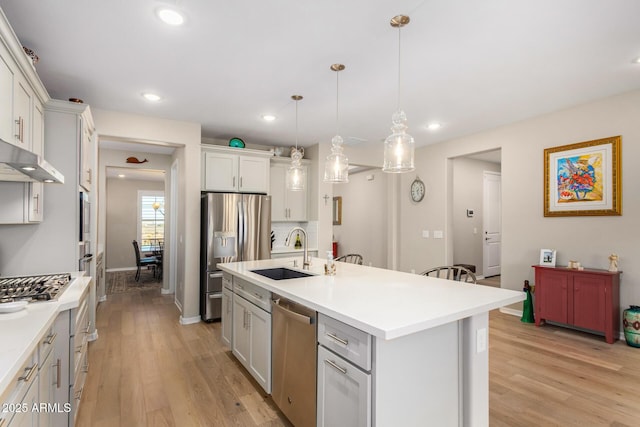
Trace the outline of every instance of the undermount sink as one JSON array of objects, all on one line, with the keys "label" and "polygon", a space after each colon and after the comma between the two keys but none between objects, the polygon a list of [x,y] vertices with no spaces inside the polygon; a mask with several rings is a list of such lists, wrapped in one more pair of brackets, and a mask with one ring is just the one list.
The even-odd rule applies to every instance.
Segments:
[{"label": "undermount sink", "polygon": [[277,268],[262,269],[254,270],[250,271],[273,280],[282,280],[299,278],[313,276],[313,274],[303,272],[282,267]]}]

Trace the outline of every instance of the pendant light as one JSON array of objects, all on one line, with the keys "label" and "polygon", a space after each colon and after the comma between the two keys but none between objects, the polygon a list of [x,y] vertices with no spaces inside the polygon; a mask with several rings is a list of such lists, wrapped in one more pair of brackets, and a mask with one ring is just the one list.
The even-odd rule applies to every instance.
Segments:
[{"label": "pendant light", "polygon": [[383,171],[391,173],[401,173],[415,170],[414,163],[414,140],[412,136],[406,133],[406,116],[404,112],[400,107],[400,87],[401,75],[400,71],[401,45],[401,37],[400,39],[401,28],[410,22],[410,17],[403,15],[399,15],[392,18],[390,22],[391,27],[398,28],[398,102],[397,109],[392,116],[392,134],[386,138],[385,142]]},{"label": "pendant light", "polygon": [[301,191],[305,190],[306,174],[304,169],[301,165],[301,160],[303,156],[302,152],[298,148],[298,102],[304,98],[299,95],[292,95],[291,98],[296,102],[296,143],[295,148],[292,146],[291,155],[291,165],[287,171],[286,182],[286,189],[292,191]]},{"label": "pendant light", "polygon": [[324,182],[333,183],[348,183],[348,159],[343,153],[343,139],[339,134],[338,130],[339,118],[339,112],[338,108],[339,104],[339,79],[338,81],[339,72],[345,69],[344,64],[334,64],[329,68],[336,72],[336,134],[332,139],[331,155],[327,156],[325,165]]}]

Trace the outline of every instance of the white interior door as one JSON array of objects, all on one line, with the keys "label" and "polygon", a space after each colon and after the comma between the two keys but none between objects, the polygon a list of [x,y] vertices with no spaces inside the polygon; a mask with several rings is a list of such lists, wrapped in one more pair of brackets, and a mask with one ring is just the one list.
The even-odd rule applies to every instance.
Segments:
[{"label": "white interior door", "polygon": [[493,276],[501,274],[501,174],[497,172],[484,171],[483,176],[483,226],[484,230],[483,253],[483,270],[482,274],[486,277]]}]

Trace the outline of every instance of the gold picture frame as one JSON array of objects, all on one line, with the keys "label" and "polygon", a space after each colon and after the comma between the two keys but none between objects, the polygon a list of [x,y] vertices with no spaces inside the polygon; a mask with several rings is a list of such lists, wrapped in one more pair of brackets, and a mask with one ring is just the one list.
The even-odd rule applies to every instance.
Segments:
[{"label": "gold picture frame", "polygon": [[613,216],[622,214],[621,169],[621,136],[616,136],[544,149],[544,217],[575,216]]},{"label": "gold picture frame", "polygon": [[342,217],[342,197],[340,196],[335,196],[337,197],[333,197],[333,225],[341,225]]}]

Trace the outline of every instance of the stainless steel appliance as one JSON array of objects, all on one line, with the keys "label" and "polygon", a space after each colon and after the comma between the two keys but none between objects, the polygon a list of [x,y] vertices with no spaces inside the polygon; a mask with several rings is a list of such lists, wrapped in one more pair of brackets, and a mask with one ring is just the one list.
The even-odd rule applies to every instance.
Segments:
[{"label": "stainless steel appliance", "polygon": [[273,295],[272,322],[272,397],[275,403],[295,427],[316,426],[316,354],[317,350],[316,327],[317,316],[315,311],[280,296]]},{"label": "stainless steel appliance", "polygon": [[0,304],[4,303],[24,300],[29,302],[40,301],[47,301],[56,299],[59,295],[71,281],[71,274],[62,274],[27,276],[0,278]]},{"label": "stainless steel appliance", "polygon": [[259,194],[219,193],[203,193],[201,199],[201,242],[200,265],[200,317],[205,321],[220,319],[221,315],[222,283],[222,272],[217,269],[217,263],[266,259],[270,258],[271,206],[271,197]]},{"label": "stainless steel appliance", "polygon": [[[0,139],[0,181],[28,181],[64,183],[64,176],[57,170],[39,155],[20,147]],[[19,127],[19,134],[23,133],[23,123],[21,118],[21,123]]]}]

